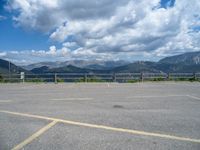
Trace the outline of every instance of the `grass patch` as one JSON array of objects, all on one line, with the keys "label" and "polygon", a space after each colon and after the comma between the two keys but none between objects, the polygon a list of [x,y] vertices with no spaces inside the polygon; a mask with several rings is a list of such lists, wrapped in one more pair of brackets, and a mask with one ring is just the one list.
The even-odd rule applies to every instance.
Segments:
[{"label": "grass patch", "polygon": [[106,81],[96,77],[90,77],[92,78],[88,78],[87,81],[88,82],[106,82]]},{"label": "grass patch", "polygon": [[29,82],[32,83],[30,82],[37,83],[41,83],[46,81],[42,79],[30,79],[32,80],[27,80],[24,82]]},{"label": "grass patch", "polygon": [[83,77],[84,78],[81,78],[75,81],[75,82],[79,83],[80,82],[106,82],[106,81],[101,79],[97,77],[87,77],[87,79]]},{"label": "grass patch", "polygon": [[66,81],[63,79],[58,78],[57,81],[59,83],[64,83]]},{"label": "grass patch", "polygon": [[139,82],[139,80],[127,80],[127,83],[135,83]]},{"label": "grass patch", "polygon": [[165,81],[166,79],[162,77],[157,77],[159,78],[154,78],[153,81]]}]

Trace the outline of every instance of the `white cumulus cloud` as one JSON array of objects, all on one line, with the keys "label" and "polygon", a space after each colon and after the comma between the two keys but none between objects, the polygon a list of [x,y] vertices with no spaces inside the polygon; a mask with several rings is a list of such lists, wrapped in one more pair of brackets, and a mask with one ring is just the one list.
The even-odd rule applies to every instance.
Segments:
[{"label": "white cumulus cloud", "polygon": [[200,50],[200,0],[176,0],[174,6],[170,6],[170,0],[169,1],[167,7],[162,7],[160,0],[76,0],[56,0],[52,1],[40,0],[11,0],[8,4],[11,10],[18,12],[13,18],[18,26],[42,31],[49,34],[50,39],[61,43],[62,47],[57,48],[54,46],[50,47],[50,51],[34,51],[33,55],[54,56],[60,56],[68,58],[81,58],[122,59],[150,58],[155,57],[155,59],[165,56],[187,52]]}]

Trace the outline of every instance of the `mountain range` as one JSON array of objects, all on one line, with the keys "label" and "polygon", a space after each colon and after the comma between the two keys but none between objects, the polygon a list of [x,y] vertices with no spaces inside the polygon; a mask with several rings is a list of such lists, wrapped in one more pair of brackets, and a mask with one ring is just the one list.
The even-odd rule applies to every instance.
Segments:
[{"label": "mountain range", "polygon": [[45,66],[49,68],[49,69],[58,68],[69,66],[72,66],[80,68],[95,69],[102,70],[106,70],[114,68],[120,66],[126,65],[130,63],[122,60],[118,61],[110,61],[94,60],[69,60],[71,61],[59,62],[60,61],[52,62],[43,62],[32,64],[25,66],[22,67],[27,70],[31,70],[35,68],[40,68]]},{"label": "mountain range", "polygon": [[123,66],[115,68],[114,68],[113,72],[153,72],[163,72],[168,73],[172,72],[177,73],[187,73],[200,72],[200,52],[190,52],[192,53],[187,53],[179,55],[168,57],[164,58],[157,62],[141,61],[136,62]]},{"label": "mountain range", "polygon": [[19,66],[17,66],[14,64],[8,61],[1,59],[0,60],[0,73],[3,74],[8,74],[9,72],[12,73],[27,72],[25,69]]},{"label": "mountain range", "polygon": [[[198,52],[193,52],[164,58],[157,62],[143,61],[139,61],[131,63],[130,62],[122,61],[110,61],[90,60],[92,61],[84,60],[74,60],[63,62],[43,62],[21,67],[15,65],[11,63],[11,72],[15,73],[18,72],[22,71],[27,72],[31,72],[36,74],[41,73],[96,73],[130,73],[149,72],[153,73],[166,72],[164,73],[173,72],[177,73],[179,72],[183,73],[200,72],[200,51]],[[9,63],[9,62],[0,59],[0,73],[8,73]]]}]

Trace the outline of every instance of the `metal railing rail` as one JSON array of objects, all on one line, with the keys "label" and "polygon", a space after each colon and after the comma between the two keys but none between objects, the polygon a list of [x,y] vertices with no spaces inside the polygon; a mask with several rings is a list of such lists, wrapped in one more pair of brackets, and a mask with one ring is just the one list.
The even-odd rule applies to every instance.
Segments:
[{"label": "metal railing rail", "polygon": [[200,80],[200,73],[54,73],[36,74],[32,74],[28,73],[30,74],[24,74],[24,78],[22,78],[21,74],[0,74],[0,82],[56,82],[54,83],[61,82],[128,82],[141,81],[148,80],[153,81],[174,80]]}]

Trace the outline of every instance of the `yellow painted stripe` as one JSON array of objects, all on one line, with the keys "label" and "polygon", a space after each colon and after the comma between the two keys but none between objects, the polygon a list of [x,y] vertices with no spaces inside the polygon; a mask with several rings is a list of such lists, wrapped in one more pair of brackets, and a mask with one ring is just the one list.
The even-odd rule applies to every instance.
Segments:
[{"label": "yellow painted stripe", "polygon": [[25,146],[30,143],[41,135],[46,131],[56,124],[57,122],[58,121],[54,121],[52,122],[41,129],[32,135],[22,142],[13,148],[11,149],[14,150],[19,150],[23,148]]},{"label": "yellow painted stripe", "polygon": [[59,119],[48,117],[41,116],[28,114],[15,112],[5,111],[0,111],[0,112],[9,114],[21,116],[34,118],[55,121],[59,122],[73,125],[86,127],[99,129],[103,129],[112,131],[121,132],[137,135],[148,136],[162,138],[173,140],[183,141],[187,142],[200,143],[200,139],[196,139],[184,137],[175,136],[171,135],[165,134],[156,133],[143,131],[137,130],[128,129],[120,128],[111,127],[102,125],[93,124],[78,122],[67,120]]}]

